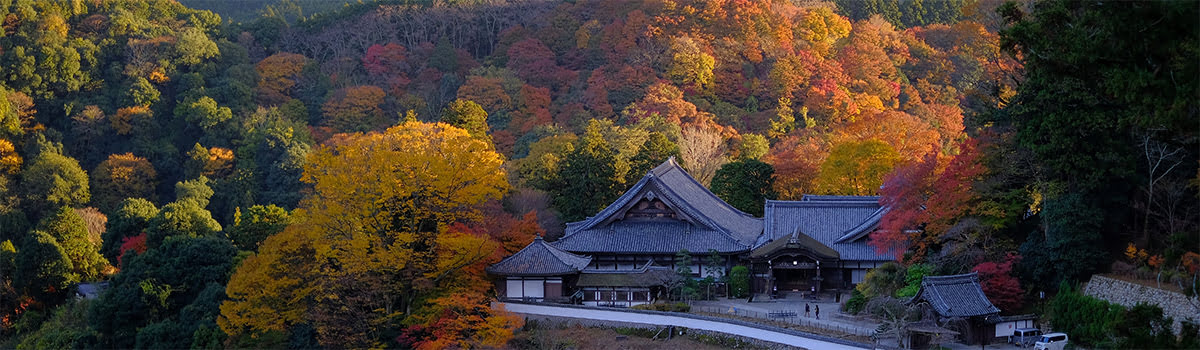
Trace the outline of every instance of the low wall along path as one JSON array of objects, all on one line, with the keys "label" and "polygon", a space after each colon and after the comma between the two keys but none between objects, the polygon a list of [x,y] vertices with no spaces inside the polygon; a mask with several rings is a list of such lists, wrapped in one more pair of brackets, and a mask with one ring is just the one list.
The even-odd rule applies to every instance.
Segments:
[{"label": "low wall along path", "polygon": [[717,332],[809,349],[828,349],[832,350],[851,349],[868,349],[873,348],[868,344],[860,343],[747,322],[721,319],[703,316],[641,310],[626,310],[566,305],[556,305],[508,302],[498,302],[494,304],[510,312],[521,314],[633,323],[662,326],[673,326]]}]

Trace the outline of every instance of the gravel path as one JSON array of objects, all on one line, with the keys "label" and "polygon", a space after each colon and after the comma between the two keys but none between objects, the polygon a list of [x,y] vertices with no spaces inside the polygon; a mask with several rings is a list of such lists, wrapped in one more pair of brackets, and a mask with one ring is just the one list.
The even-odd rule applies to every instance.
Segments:
[{"label": "gravel path", "polygon": [[661,314],[612,310],[515,303],[496,303],[508,311],[520,314],[540,315],[647,324],[666,326],[676,326],[714,331],[783,344],[810,349],[828,349],[832,350],[849,349],[866,349],[866,347],[855,346],[813,338],[803,336],[787,332],[770,330],[738,324]]}]

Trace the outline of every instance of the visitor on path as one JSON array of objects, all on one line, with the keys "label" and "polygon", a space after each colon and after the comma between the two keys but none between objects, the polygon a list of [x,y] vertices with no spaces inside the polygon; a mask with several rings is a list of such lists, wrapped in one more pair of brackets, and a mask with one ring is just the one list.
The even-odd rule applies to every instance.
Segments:
[{"label": "visitor on path", "polygon": [[807,302],[805,305],[805,317],[810,317],[810,306]]},{"label": "visitor on path", "polygon": [[815,308],[815,313],[816,319],[820,320],[819,319],[820,310],[819,305],[816,305]]}]

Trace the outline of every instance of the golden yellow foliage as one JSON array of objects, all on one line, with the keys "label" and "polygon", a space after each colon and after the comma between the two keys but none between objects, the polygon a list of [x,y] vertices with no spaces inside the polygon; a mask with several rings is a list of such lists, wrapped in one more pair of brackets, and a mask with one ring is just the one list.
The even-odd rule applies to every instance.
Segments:
[{"label": "golden yellow foliage", "polygon": [[[409,317],[425,303],[424,298],[436,291],[471,290],[475,295],[487,288],[481,273],[464,273],[479,268],[499,244],[486,235],[447,231],[448,223],[479,218],[478,204],[499,197],[508,189],[501,157],[486,143],[471,137],[465,130],[442,123],[408,122],[379,133],[349,135],[339,146],[319,148],[310,155],[302,180],[313,184],[313,192],[292,215],[294,221],[286,230],[263,241],[258,254],[245,260],[232,277],[226,289],[230,299],[223,304],[219,324],[226,333],[234,337],[283,330],[304,318],[313,320],[321,338],[349,330],[374,334],[379,332],[334,324],[347,317],[345,309],[318,307],[317,303],[362,303],[360,295],[390,295],[384,300],[369,303],[380,308],[357,311],[352,316],[366,321],[373,329],[393,324],[392,319]],[[372,283],[378,276],[388,283]],[[354,291],[369,286],[372,291]]]},{"label": "golden yellow foliage", "polygon": [[161,66],[150,72],[148,79],[152,82],[159,84],[165,83],[170,81],[169,75],[168,77]]},{"label": "golden yellow foliage", "polygon": [[5,139],[0,139],[0,173],[4,173],[10,175],[16,174],[18,172],[23,160],[15,151],[13,144],[9,141]]},{"label": "golden yellow foliage", "polygon": [[225,175],[232,168],[234,157],[232,150],[219,147],[213,147],[209,149],[209,156],[204,168],[204,175],[211,177],[219,177]]}]

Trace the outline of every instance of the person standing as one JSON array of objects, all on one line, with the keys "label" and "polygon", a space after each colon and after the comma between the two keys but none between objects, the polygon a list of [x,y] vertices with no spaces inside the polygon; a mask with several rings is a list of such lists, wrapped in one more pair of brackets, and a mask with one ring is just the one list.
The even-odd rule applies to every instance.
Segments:
[{"label": "person standing", "polygon": [[805,317],[810,317],[810,306],[807,302],[805,305]]},{"label": "person standing", "polygon": [[820,310],[819,305],[816,305],[815,308],[815,313],[816,319],[820,320],[819,319]]}]

